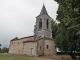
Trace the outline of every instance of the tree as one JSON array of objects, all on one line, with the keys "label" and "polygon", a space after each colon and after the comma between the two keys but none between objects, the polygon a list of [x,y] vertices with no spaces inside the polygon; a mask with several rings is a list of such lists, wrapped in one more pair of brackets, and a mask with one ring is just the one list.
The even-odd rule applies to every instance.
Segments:
[{"label": "tree", "polygon": [[0,46],[1,48],[1,43]]},{"label": "tree", "polygon": [[1,49],[1,52],[4,53],[8,53],[9,50],[10,49],[5,47]]},{"label": "tree", "polygon": [[[65,25],[62,21],[59,25],[60,27],[60,31],[58,35],[56,36],[55,41],[54,39],[56,46],[60,49],[58,50],[64,51],[72,57],[74,60],[76,58],[75,53],[75,51],[76,51],[80,50],[80,43],[79,45],[80,41],[79,42],[80,37],[79,39],[80,36],[79,36],[75,34],[76,32],[77,31],[73,29],[69,29],[68,31],[67,26],[65,26]],[[74,50],[74,53],[71,52],[73,52]],[[68,52],[69,52],[70,53],[68,53]]]},{"label": "tree", "polygon": [[[59,27],[58,31],[59,29],[59,34],[56,36],[55,41],[56,46],[61,50],[67,52],[65,53],[70,52],[69,55],[73,58],[71,59],[75,59],[76,58],[75,53],[75,51],[79,51],[80,49],[80,38],[78,37],[80,37],[79,33],[80,29],[80,24],[79,26],[80,22],[80,19],[79,21],[80,17],[79,14],[80,6],[79,8],[80,2],[79,0],[54,0],[57,1],[59,5],[57,13],[58,14],[56,19],[61,23],[57,25],[59,26]],[[72,53],[74,50],[74,54]]]},{"label": "tree", "polygon": [[52,37],[54,40],[57,34],[58,27],[57,23],[53,20],[51,22],[52,33]]},{"label": "tree", "polygon": [[0,54],[1,52],[1,43],[0,45]]},{"label": "tree", "polygon": [[[60,18],[61,18],[61,20],[63,20],[65,24],[65,25],[70,25],[67,27],[68,29],[72,29],[72,28],[76,30],[77,29],[77,33],[78,35],[80,34],[80,1],[79,0],[54,0],[57,1],[59,3],[59,7],[62,6],[62,9],[61,10],[63,11],[60,14],[58,13],[59,15],[58,16],[60,16],[60,14],[61,14],[61,17]],[[57,17],[59,19],[58,17]],[[58,10],[59,11],[59,10]],[[63,17],[64,16],[64,17]],[[61,17],[62,17],[62,18]]]}]

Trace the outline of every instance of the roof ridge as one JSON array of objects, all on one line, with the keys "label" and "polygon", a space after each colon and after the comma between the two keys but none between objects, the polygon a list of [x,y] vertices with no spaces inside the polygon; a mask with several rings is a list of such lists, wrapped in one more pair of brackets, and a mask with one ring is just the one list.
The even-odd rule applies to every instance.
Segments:
[{"label": "roof ridge", "polygon": [[31,37],[34,37],[34,35],[30,36],[24,37],[23,38],[13,39],[11,41],[19,40]]}]

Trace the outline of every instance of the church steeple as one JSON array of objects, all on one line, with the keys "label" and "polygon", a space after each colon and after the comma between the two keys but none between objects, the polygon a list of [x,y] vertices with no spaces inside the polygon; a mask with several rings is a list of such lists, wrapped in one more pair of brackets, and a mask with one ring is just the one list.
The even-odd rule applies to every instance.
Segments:
[{"label": "church steeple", "polygon": [[39,15],[46,14],[48,15],[47,11],[44,4],[43,5],[42,9]]},{"label": "church steeple", "polygon": [[44,4],[43,5],[42,9],[40,13],[36,18],[36,21],[35,34],[37,38],[45,37],[50,38],[52,38],[52,34],[51,25],[51,18],[48,14]]}]

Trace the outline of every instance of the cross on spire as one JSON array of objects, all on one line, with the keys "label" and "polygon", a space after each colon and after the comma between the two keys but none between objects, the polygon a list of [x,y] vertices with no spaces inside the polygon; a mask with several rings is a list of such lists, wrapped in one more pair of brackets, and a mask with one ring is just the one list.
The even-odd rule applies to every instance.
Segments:
[{"label": "cross on spire", "polygon": [[44,4],[44,0],[43,1],[43,6]]},{"label": "cross on spire", "polygon": [[43,6],[46,6],[44,4],[43,2]]}]

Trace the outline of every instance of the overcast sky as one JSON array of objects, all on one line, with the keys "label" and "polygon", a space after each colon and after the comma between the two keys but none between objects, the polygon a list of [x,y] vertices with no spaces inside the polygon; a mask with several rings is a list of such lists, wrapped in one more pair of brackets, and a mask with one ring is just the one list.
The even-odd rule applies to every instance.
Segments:
[{"label": "overcast sky", "polygon": [[[16,37],[20,38],[30,36],[34,34],[33,32],[35,23],[36,21],[36,17],[40,14],[43,4],[43,0],[0,0],[0,42],[2,45],[2,47],[9,47],[10,41],[12,39]],[[54,20],[56,20],[56,16],[57,14],[56,13],[58,8],[58,4],[53,0],[45,0],[44,3],[48,13]]]}]

